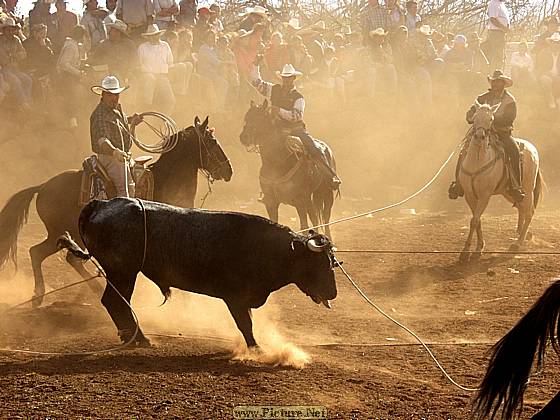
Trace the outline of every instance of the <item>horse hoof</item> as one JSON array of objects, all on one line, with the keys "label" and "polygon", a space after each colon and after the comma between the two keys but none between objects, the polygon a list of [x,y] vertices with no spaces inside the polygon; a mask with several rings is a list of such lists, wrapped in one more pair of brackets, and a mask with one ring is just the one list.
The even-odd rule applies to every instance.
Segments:
[{"label": "horse hoof", "polygon": [[514,243],[509,247],[509,251],[512,252],[517,252],[521,251],[521,247],[518,243]]},{"label": "horse hoof", "polygon": [[528,241],[532,241],[534,237],[535,236],[531,233],[533,232],[527,232],[526,236],[526,240]]},{"label": "horse hoof", "polygon": [[40,295],[35,295],[33,298],[35,299],[31,301],[32,308],[37,308],[41,306],[43,302],[43,298],[42,294]]},{"label": "horse hoof", "polygon": [[462,263],[468,263],[469,261],[470,256],[471,256],[469,252],[461,252],[460,256],[459,257],[459,262]]},{"label": "horse hoof", "polygon": [[482,251],[478,252],[474,252],[471,256],[470,261],[473,262],[478,262],[480,259],[482,255]]}]

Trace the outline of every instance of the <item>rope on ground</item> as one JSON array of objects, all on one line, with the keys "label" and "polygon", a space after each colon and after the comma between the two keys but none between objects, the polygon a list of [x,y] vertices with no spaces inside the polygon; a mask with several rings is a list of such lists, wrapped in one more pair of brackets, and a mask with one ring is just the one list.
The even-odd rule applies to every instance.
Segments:
[{"label": "rope on ground", "polygon": [[[476,254],[480,252],[476,251],[417,251],[387,250],[363,249],[337,249],[336,253],[358,253],[381,254],[417,254],[422,255],[431,254],[440,255],[459,254],[463,253],[468,254]],[[556,251],[488,251],[484,250],[483,254],[508,255],[548,255],[553,256],[560,255],[560,252]]]},{"label": "rope on ground", "polygon": [[373,210],[356,215],[343,218],[327,223],[322,224],[298,231],[297,233],[304,233],[310,230],[314,230],[357,219],[385,211],[402,205],[418,196],[431,186],[443,171],[457,151],[461,150],[471,130],[469,129],[463,140],[458,145],[450,154],[432,178],[421,188],[413,194],[398,202]]},{"label": "rope on ground", "polygon": [[135,331],[131,338],[126,342],[118,346],[107,349],[93,351],[75,352],[47,352],[27,350],[20,349],[0,348],[0,353],[11,353],[50,356],[83,356],[104,354],[120,350],[128,346],[134,342],[139,331],[139,323],[137,315],[129,303],[113,284],[107,278],[102,268],[99,264],[92,260],[98,271],[97,275],[70,284],[43,294],[39,296],[34,296],[33,298],[11,307],[1,313],[5,313],[24,305],[49,295],[74,286],[91,281],[98,278],[103,277],[130,309],[132,313],[135,324],[136,324]]},{"label": "rope on ground", "polygon": [[370,305],[383,316],[404,330],[415,338],[425,349],[440,370],[451,383],[462,390],[470,392],[475,392],[479,390],[478,388],[471,388],[463,386],[458,383],[450,376],[437,359],[429,348],[419,336],[407,327],[390,316],[386,313],[367,296],[358,286],[340,263],[339,262],[338,266],[351,284],[365,300]]}]

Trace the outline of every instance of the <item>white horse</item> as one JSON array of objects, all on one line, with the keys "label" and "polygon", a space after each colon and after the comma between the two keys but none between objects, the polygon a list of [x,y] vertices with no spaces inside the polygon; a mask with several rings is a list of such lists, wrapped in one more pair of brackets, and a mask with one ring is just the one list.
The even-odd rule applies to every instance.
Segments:
[{"label": "white horse", "polygon": [[[493,135],[491,129],[494,119],[494,113],[499,109],[500,104],[493,106],[486,104],[482,105],[476,101],[475,105],[476,109],[473,126],[473,134],[464,158],[460,166],[458,180],[464,191],[464,196],[472,212],[470,230],[460,257],[460,262],[466,262],[470,259],[479,259],[484,249],[484,242],[481,223],[481,217],[493,195],[502,195],[510,202],[515,203],[508,191],[509,184],[504,152],[498,151],[493,145]],[[516,205],[518,212],[517,241],[509,249],[515,251],[522,249],[527,236],[529,226],[542,193],[543,183],[539,168],[539,159],[538,152],[535,146],[526,140],[516,139],[523,150],[523,173],[522,186],[525,193],[525,199]],[[475,250],[471,257],[470,248],[475,230],[477,235],[477,242]]]}]

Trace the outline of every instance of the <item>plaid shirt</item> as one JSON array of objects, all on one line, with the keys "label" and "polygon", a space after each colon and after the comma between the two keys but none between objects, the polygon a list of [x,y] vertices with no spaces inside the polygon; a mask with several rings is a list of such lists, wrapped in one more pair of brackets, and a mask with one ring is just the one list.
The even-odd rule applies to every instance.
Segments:
[{"label": "plaid shirt", "polygon": [[380,28],[386,29],[388,25],[388,21],[389,13],[386,7],[381,5],[375,6],[368,4],[363,10],[361,16],[361,22],[363,31],[368,35],[370,31]]},{"label": "plaid shirt", "polygon": [[[102,154],[100,147],[100,143],[106,139],[110,141],[113,146],[126,152],[130,151],[132,144],[131,137],[126,133],[129,129],[128,120],[120,106],[116,109],[112,109],[102,102],[100,102],[90,117],[90,128],[92,151],[98,154]],[[120,129],[123,125],[126,129]]]}]

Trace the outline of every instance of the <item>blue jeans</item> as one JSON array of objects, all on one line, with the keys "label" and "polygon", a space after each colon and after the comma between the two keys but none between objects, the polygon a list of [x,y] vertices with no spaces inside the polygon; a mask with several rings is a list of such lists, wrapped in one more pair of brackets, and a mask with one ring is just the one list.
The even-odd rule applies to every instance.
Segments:
[{"label": "blue jeans", "polygon": [[11,68],[3,69],[4,78],[9,86],[14,95],[16,100],[19,105],[24,104],[31,104],[32,78],[28,75],[20,70]]},{"label": "blue jeans", "polygon": [[299,137],[304,145],[305,149],[309,154],[313,161],[325,167],[332,176],[338,178],[338,177],[334,169],[331,165],[326,156],[321,149],[318,143],[314,141],[312,137],[304,130],[300,129],[301,130],[295,130],[292,135]]}]

